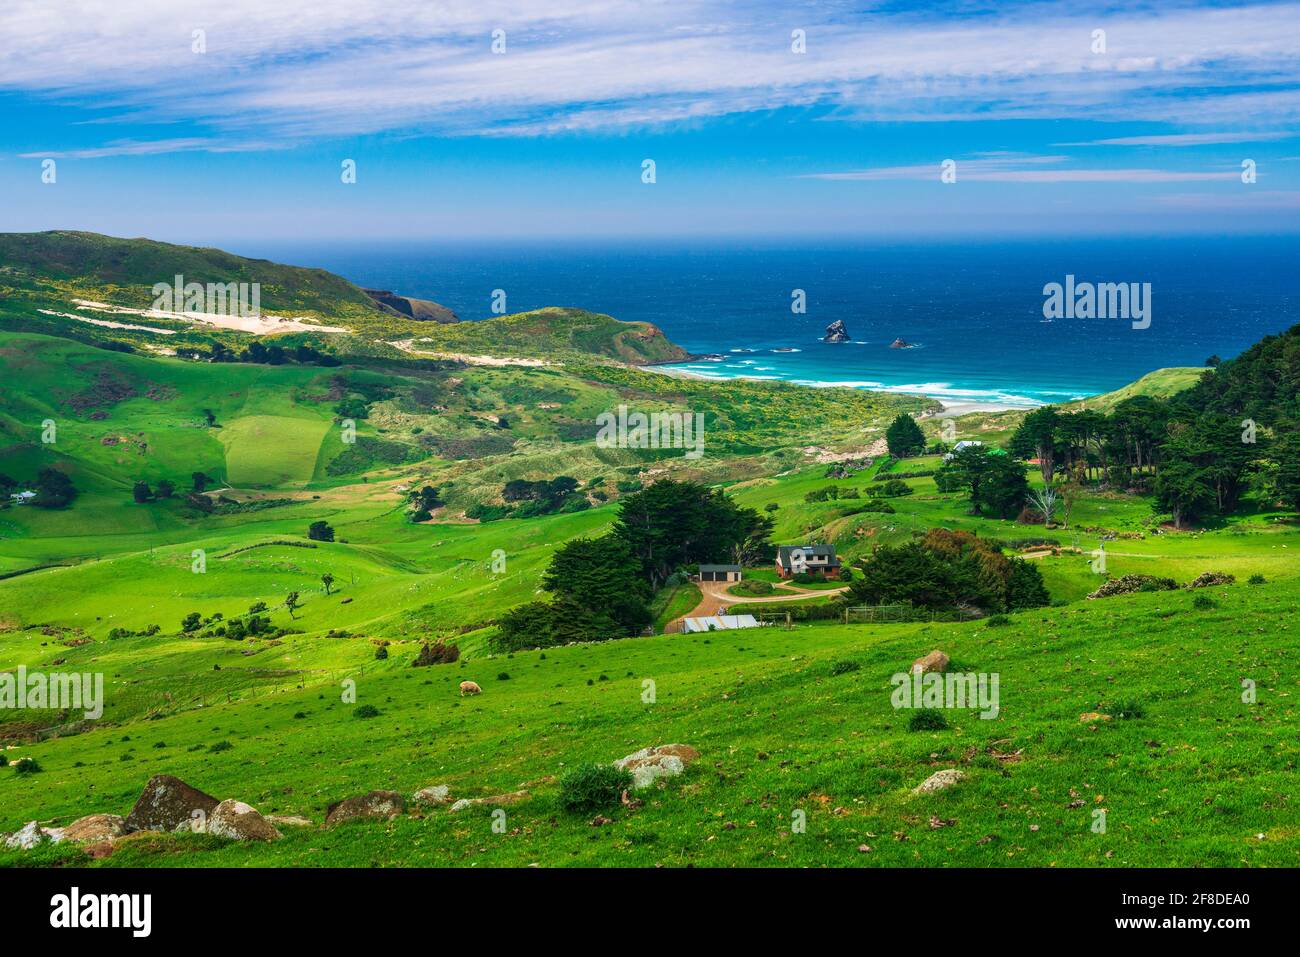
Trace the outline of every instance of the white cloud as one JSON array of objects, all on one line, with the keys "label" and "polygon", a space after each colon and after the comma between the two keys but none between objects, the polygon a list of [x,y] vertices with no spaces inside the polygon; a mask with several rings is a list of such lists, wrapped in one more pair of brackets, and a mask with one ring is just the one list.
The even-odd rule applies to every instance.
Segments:
[{"label": "white cloud", "polygon": [[[483,0],[437,3],[421,0],[8,0],[0,9],[0,88],[103,107],[162,122],[196,120],[226,137],[296,139],[387,131],[527,135],[615,129],[790,106],[825,105],[844,117],[928,120],[1060,116],[1276,126],[1300,119],[1300,5],[1289,3],[1198,10],[1187,7],[1077,16],[1058,6],[1032,6],[995,17],[922,21],[919,14],[844,14],[841,7],[810,6],[792,13],[778,4],[671,0],[653,5],[632,0],[554,0],[543,5]],[[807,30],[807,54],[790,53],[790,30]],[[1106,29],[1108,54],[1091,53],[1091,31]],[[507,53],[490,52],[492,30],[506,30]],[[191,32],[204,29],[207,53],[191,53]]]}]

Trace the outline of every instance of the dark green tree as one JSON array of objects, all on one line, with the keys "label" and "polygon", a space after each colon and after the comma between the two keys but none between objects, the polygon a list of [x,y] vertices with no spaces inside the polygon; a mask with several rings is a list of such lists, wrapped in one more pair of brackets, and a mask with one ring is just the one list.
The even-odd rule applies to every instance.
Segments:
[{"label": "dark green tree", "polygon": [[570,541],[556,551],[542,579],[542,588],[594,614],[606,616],[616,624],[621,634],[627,636],[636,634],[652,620],[648,607],[649,589],[641,573],[640,564],[626,542],[610,534],[596,539],[582,538]]},{"label": "dark green tree", "polygon": [[886,430],[886,441],[890,453],[899,458],[905,458],[923,454],[926,444],[924,434],[913,418],[906,414],[899,414]]},{"label": "dark green tree", "polygon": [[1061,446],[1058,430],[1061,426],[1061,416],[1053,406],[1043,406],[1028,413],[1010,440],[1008,448],[1013,455],[1023,459],[1038,458],[1044,485],[1052,483]]},{"label": "dark green tree", "polygon": [[70,478],[62,472],[53,468],[43,468],[38,472],[34,490],[38,494],[31,500],[31,504],[45,508],[64,508],[75,499],[77,492]]},{"label": "dark green tree", "polygon": [[737,556],[756,553],[766,547],[765,537],[771,527],[771,520],[750,509],[740,507],[722,492],[695,483],[661,480],[622,500],[613,534],[627,543],[640,564],[643,577],[657,589],[672,572],[683,566],[705,562],[724,562]]},{"label": "dark green tree", "polygon": [[1300,424],[1291,423],[1288,433],[1275,447],[1274,458],[1278,466],[1275,481],[1278,497],[1292,510],[1300,512]]}]

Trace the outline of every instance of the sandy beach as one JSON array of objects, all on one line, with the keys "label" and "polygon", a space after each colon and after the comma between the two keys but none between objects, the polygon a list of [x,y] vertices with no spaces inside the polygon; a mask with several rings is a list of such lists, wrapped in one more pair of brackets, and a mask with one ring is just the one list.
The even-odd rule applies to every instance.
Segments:
[{"label": "sandy beach", "polygon": [[[862,388],[866,391],[872,391],[903,395],[917,395],[940,402],[943,408],[941,412],[933,414],[927,417],[948,416],[960,416],[975,413],[992,413],[1013,410],[1028,410],[1025,406],[994,401],[956,400],[939,395],[926,394],[925,392],[906,392],[894,389],[873,389],[845,384],[841,387]],[[726,376],[707,375],[666,365],[648,365],[640,367],[647,370],[675,377],[708,381],[724,381],[729,378],[746,378],[763,381],[788,381],[759,376]],[[837,387],[832,382],[817,387]],[[789,382],[796,385],[801,383]]]}]

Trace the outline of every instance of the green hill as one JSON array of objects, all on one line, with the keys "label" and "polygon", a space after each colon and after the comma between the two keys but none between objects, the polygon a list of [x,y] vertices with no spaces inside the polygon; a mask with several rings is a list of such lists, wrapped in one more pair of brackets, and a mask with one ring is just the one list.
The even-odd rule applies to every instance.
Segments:
[{"label": "green hill", "polygon": [[345,307],[381,314],[377,305],[355,285],[327,271],[279,264],[267,260],[246,258],[217,249],[175,245],[147,239],[124,239],[86,232],[54,231],[35,233],[0,233],[0,275],[11,271],[38,280],[49,280],[81,286],[107,287],[120,295],[114,300],[146,307],[156,298],[149,292],[155,283],[172,283],[178,273],[190,281],[206,283],[248,282],[261,284],[261,305],[268,310],[336,313]]},{"label": "green hill", "polygon": [[335,355],[398,355],[390,343],[413,343],[420,350],[564,360],[599,359],[638,365],[679,360],[689,355],[650,323],[628,322],[574,308],[548,308],[521,314],[458,322],[450,311],[431,302],[386,294],[392,302],[421,303],[421,309],[401,310],[384,305],[352,283],[325,270],[303,268],[238,256],[218,249],[183,246],[142,239],[123,239],[85,232],[0,233],[0,322],[10,329],[64,335],[90,342],[116,343],[143,351],[180,348],[203,349],[218,341],[234,352],[247,347],[251,335],[200,324],[150,319],[148,325],[167,330],[167,334],[84,323],[53,314],[73,311],[72,300],[79,298],[144,309],[156,300],[151,288],[157,283],[173,284],[178,274],[188,283],[259,283],[262,309],[272,314],[309,316],[353,333],[345,337],[310,331],[277,335],[277,340],[293,344],[304,340]]},{"label": "green hill", "polygon": [[[1170,367],[1156,370],[1117,390],[1083,400],[1082,405],[1091,410],[1109,412],[1122,401],[1139,396],[1161,399],[1168,399],[1196,385],[1209,370],[1205,368],[1187,367]],[[1072,403],[1065,408],[1073,408]]]}]

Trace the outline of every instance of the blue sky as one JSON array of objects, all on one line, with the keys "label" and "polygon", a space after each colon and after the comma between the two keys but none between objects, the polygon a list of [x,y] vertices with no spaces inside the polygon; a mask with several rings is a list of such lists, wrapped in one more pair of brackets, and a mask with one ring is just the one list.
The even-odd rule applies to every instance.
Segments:
[{"label": "blue sky", "polygon": [[[1040,3],[881,4],[556,0],[547,4],[400,0],[9,0],[0,9],[0,231],[75,228],[198,243],[259,239],[453,239],[458,237],[901,236],[1295,233],[1300,219],[1300,3],[1091,5]],[[345,159],[356,161],[357,183],[340,182]],[[641,182],[644,159],[655,160],[657,183]],[[955,160],[956,182],[940,181],[943,161]],[[1242,162],[1254,161],[1256,181],[1242,183]],[[41,182],[45,161],[54,161],[56,182]]]}]

